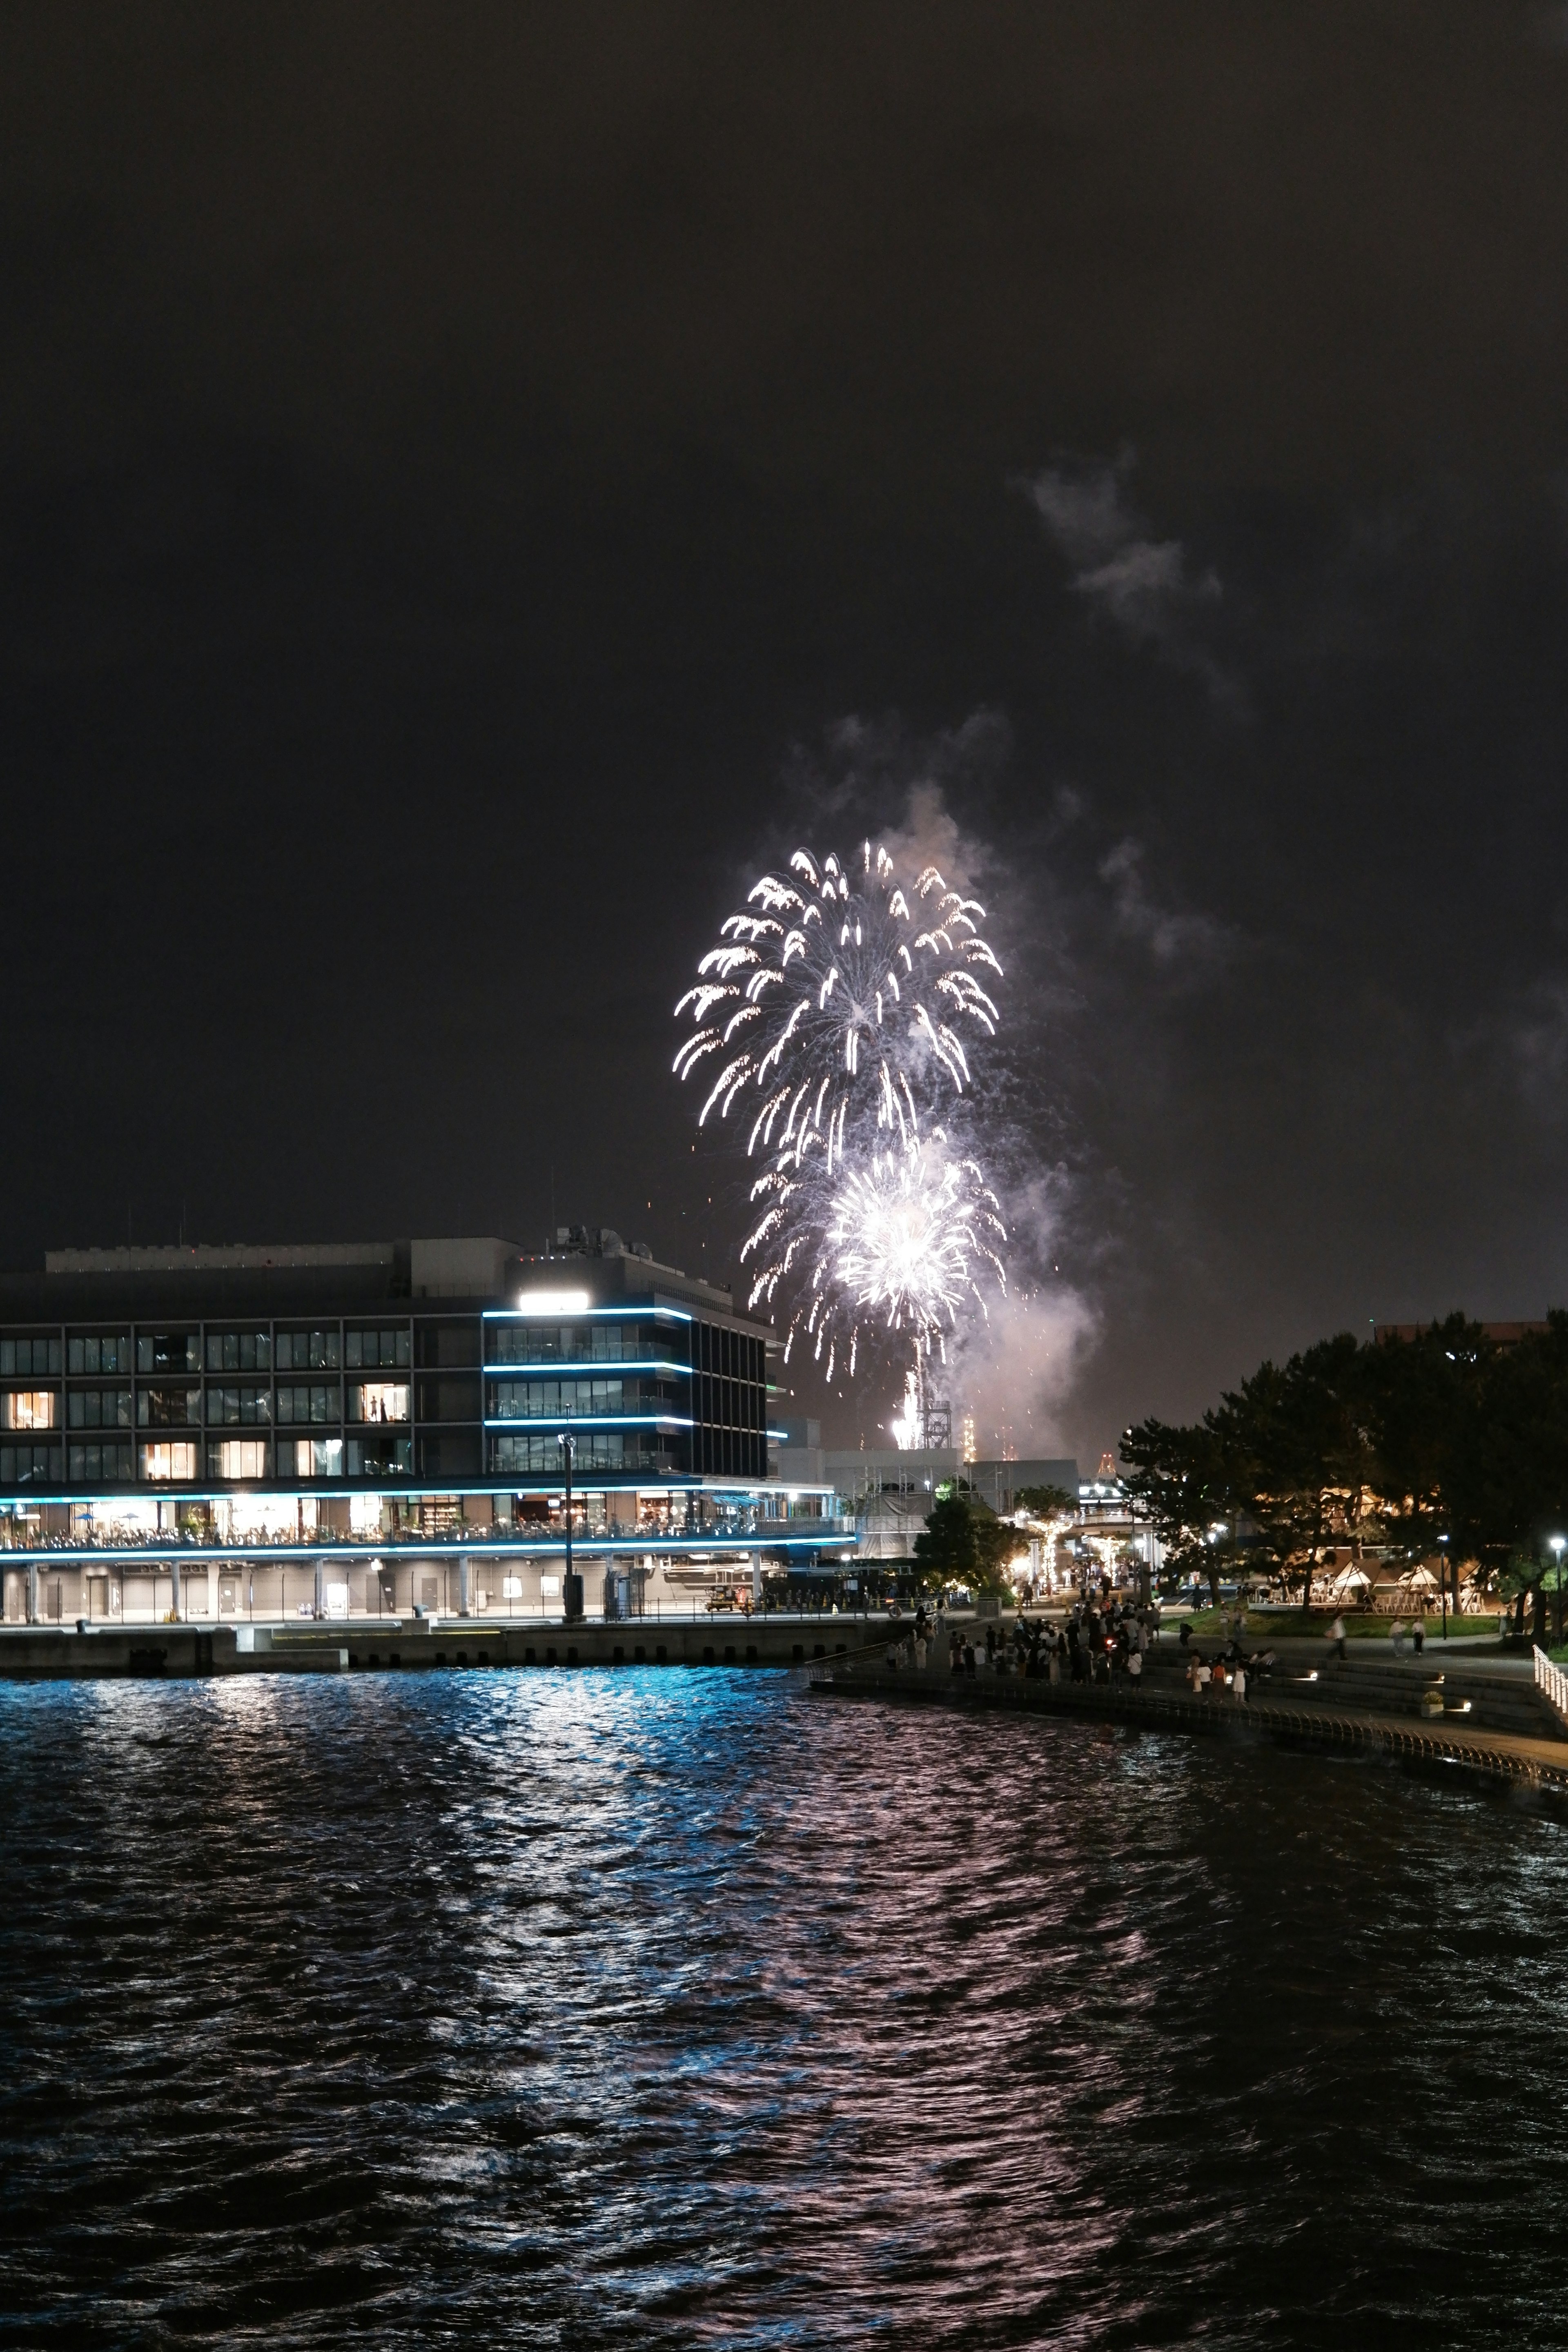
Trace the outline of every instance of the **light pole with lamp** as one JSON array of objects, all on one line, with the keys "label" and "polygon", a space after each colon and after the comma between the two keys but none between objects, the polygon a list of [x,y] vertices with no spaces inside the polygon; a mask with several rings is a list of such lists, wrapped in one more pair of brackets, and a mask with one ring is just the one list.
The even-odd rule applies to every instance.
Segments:
[{"label": "light pole with lamp", "polygon": [[1553,1556],[1554,1572],[1554,1588],[1557,1639],[1561,1642],[1563,1630],[1562,1585],[1562,1556],[1566,1539],[1561,1533],[1549,1538],[1549,1547]]},{"label": "light pole with lamp", "polygon": [[[1443,1620],[1442,1637],[1446,1643],[1448,1637],[1447,1618],[1447,1582],[1448,1553],[1443,1549],[1439,1554],[1440,1570],[1440,1591]],[[1440,1547],[1447,1547],[1450,1539],[1447,1534],[1442,1534],[1436,1538]]]},{"label": "light pole with lamp", "polygon": [[564,1618],[568,1624],[580,1622],[584,1616],[583,1579],[573,1570],[573,1468],[575,1446],[575,1436],[570,1432],[558,1433],[557,1442],[562,1453],[564,1475],[565,1559],[563,1580]]}]

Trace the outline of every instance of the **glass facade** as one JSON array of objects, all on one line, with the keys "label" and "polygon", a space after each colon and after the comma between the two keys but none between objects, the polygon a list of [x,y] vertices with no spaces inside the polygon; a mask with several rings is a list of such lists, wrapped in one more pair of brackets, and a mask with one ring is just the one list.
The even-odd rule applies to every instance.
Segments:
[{"label": "glass facade", "polygon": [[577,1483],[720,1477],[760,1481],[767,1476],[766,1338],[757,1328],[653,1303],[540,1316],[506,1308],[425,1311],[414,1301],[373,1316],[305,1311],[294,1319],[199,1313],[0,1330],[0,1549],[7,1542],[6,1498],[105,1488],[271,1486],[493,1488],[548,1488],[563,1475],[557,1432],[573,1431]]}]

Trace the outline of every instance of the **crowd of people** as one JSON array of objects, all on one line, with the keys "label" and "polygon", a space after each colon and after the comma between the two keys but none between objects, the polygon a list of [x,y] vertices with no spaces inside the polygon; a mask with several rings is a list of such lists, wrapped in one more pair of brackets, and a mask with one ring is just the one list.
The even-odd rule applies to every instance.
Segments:
[{"label": "crowd of people", "polygon": [[[939,1664],[941,1645],[945,1641],[947,1671],[952,1675],[973,1679],[982,1675],[1138,1688],[1152,1643],[1158,1639],[1159,1621],[1156,1611],[1110,1595],[1100,1601],[1079,1597],[1063,1622],[1019,1615],[1005,1624],[997,1620],[949,1625],[940,1615],[933,1621],[922,1603],[911,1630],[890,1645],[887,1659],[891,1667],[925,1670]],[[1242,1643],[1243,1619],[1235,1619],[1226,1645],[1208,1655],[1191,1644],[1191,1627],[1184,1622],[1178,1634],[1184,1683],[1194,1695],[1245,1701],[1249,1687],[1268,1680],[1276,1663],[1273,1650],[1247,1652]]]},{"label": "crowd of people", "polygon": [[1275,1665],[1275,1653],[1271,1650],[1247,1653],[1240,1640],[1245,1620],[1239,1612],[1232,1622],[1228,1644],[1209,1657],[1191,1644],[1191,1627],[1184,1622],[1179,1630],[1179,1643],[1185,1664],[1184,1677],[1188,1689],[1197,1696],[1226,1696],[1244,1702],[1249,1686],[1268,1680]]},{"label": "crowd of people", "polygon": [[1079,1600],[1063,1624],[1021,1615],[1005,1625],[996,1620],[960,1626],[933,1622],[922,1603],[911,1632],[890,1645],[889,1664],[924,1670],[934,1660],[939,1641],[945,1634],[948,1672],[973,1678],[981,1674],[1082,1683],[1140,1682],[1151,1643],[1158,1636],[1158,1613],[1110,1597],[1100,1601]]}]

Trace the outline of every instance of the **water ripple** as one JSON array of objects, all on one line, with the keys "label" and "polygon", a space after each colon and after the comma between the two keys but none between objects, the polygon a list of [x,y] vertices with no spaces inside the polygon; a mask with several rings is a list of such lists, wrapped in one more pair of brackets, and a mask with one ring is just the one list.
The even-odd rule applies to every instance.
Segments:
[{"label": "water ripple", "polygon": [[0,1804],[5,1822],[0,2340],[26,2344],[941,2347],[1352,2346],[1413,2322],[1456,2347],[1560,2342],[1554,2239],[1568,2174],[1548,2087],[1568,2056],[1568,1906],[1561,1827],[1468,1789],[1272,1749],[815,1702],[777,1676],[712,1672],[284,1679],[0,1689]]}]

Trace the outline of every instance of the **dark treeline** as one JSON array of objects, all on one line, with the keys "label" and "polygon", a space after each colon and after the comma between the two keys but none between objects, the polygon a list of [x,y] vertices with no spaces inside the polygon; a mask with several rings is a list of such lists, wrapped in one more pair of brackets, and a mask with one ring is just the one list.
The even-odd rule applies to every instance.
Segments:
[{"label": "dark treeline", "polygon": [[1348,1334],[1320,1343],[1278,1367],[1268,1361],[1190,1427],[1147,1421],[1125,1433],[1121,1448],[1131,1490],[1143,1504],[1178,1565],[1216,1576],[1241,1558],[1300,1586],[1304,1601],[1322,1552],[1347,1540],[1390,1546],[1412,1559],[1476,1559],[1504,1593],[1534,1593],[1538,1626],[1544,1626],[1544,1585],[1551,1535],[1568,1534],[1568,1313],[1555,1311],[1543,1329],[1502,1346],[1458,1314],[1407,1340],[1363,1343]]}]

